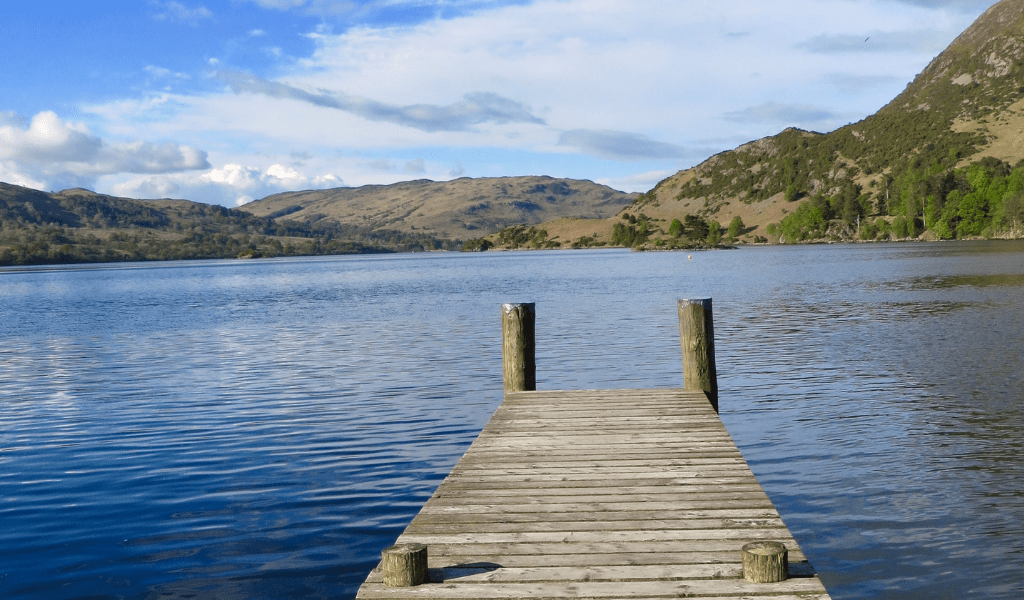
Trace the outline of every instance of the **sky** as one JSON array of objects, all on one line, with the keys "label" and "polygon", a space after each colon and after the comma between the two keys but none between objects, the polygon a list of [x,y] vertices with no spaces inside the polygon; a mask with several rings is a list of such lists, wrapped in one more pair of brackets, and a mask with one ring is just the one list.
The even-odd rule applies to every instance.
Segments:
[{"label": "sky", "polygon": [[234,207],[278,192],[432,179],[534,175],[587,179],[628,192],[649,190],[662,179],[718,153],[793,126],[823,133],[862,119],[881,108],[993,2],[989,0],[513,0],[142,0],[127,2],[36,2],[5,2],[0,17],[0,181],[52,192],[75,187],[131,198],[180,198]]}]

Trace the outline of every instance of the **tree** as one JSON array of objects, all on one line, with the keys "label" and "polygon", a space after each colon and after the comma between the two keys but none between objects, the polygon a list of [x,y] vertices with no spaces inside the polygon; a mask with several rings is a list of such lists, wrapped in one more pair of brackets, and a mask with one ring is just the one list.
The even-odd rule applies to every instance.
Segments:
[{"label": "tree", "polygon": [[668,232],[672,237],[678,238],[682,236],[683,232],[683,226],[679,219],[673,219],[669,227]]},{"label": "tree", "polygon": [[708,246],[717,246],[721,239],[721,225],[716,221],[713,220],[708,222],[709,233],[706,239]]},{"label": "tree", "polygon": [[709,233],[710,229],[708,224],[705,220],[698,216],[689,214],[684,217],[684,224],[687,236],[691,241],[702,241],[706,239]]},{"label": "tree", "polygon": [[745,226],[741,217],[738,215],[732,219],[728,228],[728,234],[730,238],[735,238],[739,236],[742,232]]}]

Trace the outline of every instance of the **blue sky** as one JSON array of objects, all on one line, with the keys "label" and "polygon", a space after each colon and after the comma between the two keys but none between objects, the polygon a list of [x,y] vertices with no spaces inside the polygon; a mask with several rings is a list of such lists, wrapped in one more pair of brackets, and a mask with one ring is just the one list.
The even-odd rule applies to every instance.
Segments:
[{"label": "blue sky", "polygon": [[233,206],[281,191],[397,182],[409,179],[535,175],[588,179],[627,191],[645,191],[665,177],[719,152],[792,126],[826,132],[869,115],[889,101],[992,2],[963,0],[644,0],[628,3],[606,0],[360,0],[333,2],[318,0],[202,0],[70,3],[43,1],[5,4],[0,13],[0,74],[5,82],[0,99],[0,181],[51,191],[77,186],[133,198],[181,198]]}]

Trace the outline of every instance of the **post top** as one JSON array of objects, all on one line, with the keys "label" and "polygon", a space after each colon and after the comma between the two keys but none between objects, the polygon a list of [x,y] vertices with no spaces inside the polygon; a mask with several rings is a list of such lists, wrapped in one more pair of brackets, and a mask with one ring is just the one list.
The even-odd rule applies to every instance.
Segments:
[{"label": "post top", "polygon": [[535,303],[529,302],[531,303],[506,303],[502,304],[502,308],[504,312],[509,312],[518,308],[523,307],[528,309],[532,309],[535,307]]},{"label": "post top", "polygon": [[742,547],[742,551],[757,555],[766,556],[780,554],[788,550],[783,543],[775,541],[758,541],[746,544]]},{"label": "post top", "polygon": [[384,549],[383,553],[414,553],[419,552],[427,547],[426,545],[418,543],[406,543],[402,544],[396,544],[385,549]]}]

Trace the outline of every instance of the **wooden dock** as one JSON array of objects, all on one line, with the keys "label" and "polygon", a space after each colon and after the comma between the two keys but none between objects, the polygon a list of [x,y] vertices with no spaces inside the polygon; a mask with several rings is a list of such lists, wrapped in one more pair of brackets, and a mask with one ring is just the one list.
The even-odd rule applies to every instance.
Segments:
[{"label": "wooden dock", "polygon": [[[730,437],[704,392],[679,389],[510,392],[486,427],[397,542],[426,544],[429,555],[429,582],[415,587],[386,587],[379,567],[370,573],[356,598],[574,598],[769,597],[776,600],[829,598],[826,591]],[[742,577],[741,546],[760,539],[784,542],[789,554],[789,579],[776,583],[750,583]]]},{"label": "wooden dock", "polygon": [[710,299],[679,301],[680,336],[685,389],[577,391],[535,391],[534,304],[507,304],[502,306],[504,401],[470,448],[362,585],[355,598],[719,598],[828,599],[826,591],[718,417],[718,396]]}]

